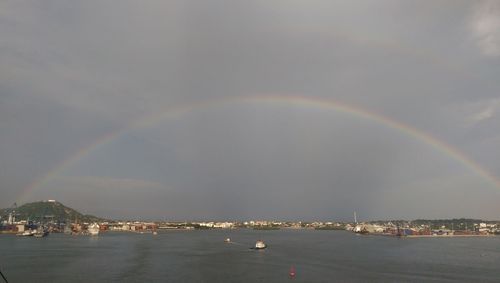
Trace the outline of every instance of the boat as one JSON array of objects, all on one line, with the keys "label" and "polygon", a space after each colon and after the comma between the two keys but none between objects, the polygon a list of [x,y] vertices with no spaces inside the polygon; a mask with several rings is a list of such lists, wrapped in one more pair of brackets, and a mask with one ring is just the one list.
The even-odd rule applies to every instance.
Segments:
[{"label": "boat", "polygon": [[231,239],[230,238],[226,238],[224,241],[227,243],[230,243],[231,241]]},{"label": "boat", "polygon": [[253,248],[254,249],[258,250],[267,248],[267,245],[263,242],[265,241],[259,240],[258,240]]},{"label": "boat", "polygon": [[35,232],[33,236],[37,238],[40,238],[48,236],[49,232],[46,230],[42,228],[39,229]]},{"label": "boat", "polygon": [[158,232],[157,231],[153,231],[152,234],[154,235],[158,235]]},{"label": "boat", "polygon": [[27,230],[23,231],[25,232],[19,233],[18,232],[17,236],[25,236],[23,237],[30,236],[34,236],[34,235],[36,232],[36,230],[32,230],[31,229]]},{"label": "boat", "polygon": [[368,234],[369,232],[366,227],[367,226],[361,225],[356,225],[354,229],[353,230],[354,233],[359,234]]},{"label": "boat", "polygon": [[96,223],[93,223],[89,225],[87,231],[88,229],[89,234],[92,235],[98,235],[99,233],[100,226]]}]

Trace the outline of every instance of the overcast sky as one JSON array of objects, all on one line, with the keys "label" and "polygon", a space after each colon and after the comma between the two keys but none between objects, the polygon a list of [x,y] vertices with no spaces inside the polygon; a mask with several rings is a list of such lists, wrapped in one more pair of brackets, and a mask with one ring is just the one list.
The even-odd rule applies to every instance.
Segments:
[{"label": "overcast sky", "polygon": [[[1,1],[0,13],[0,207],[7,207],[16,201],[23,202],[53,198],[84,212],[106,217],[145,219],[325,219],[350,220],[355,209],[360,219],[474,217],[500,220],[500,188],[470,167],[422,141],[372,120],[340,111],[282,102],[233,102],[194,108],[179,115],[131,129],[129,125],[170,109],[236,97],[291,95],[317,99],[332,99],[385,116],[422,131],[450,145],[495,175],[500,177],[500,1],[118,1],[85,1]],[[108,134],[126,129],[123,134],[89,152],[25,194],[27,188],[63,162]]]}]

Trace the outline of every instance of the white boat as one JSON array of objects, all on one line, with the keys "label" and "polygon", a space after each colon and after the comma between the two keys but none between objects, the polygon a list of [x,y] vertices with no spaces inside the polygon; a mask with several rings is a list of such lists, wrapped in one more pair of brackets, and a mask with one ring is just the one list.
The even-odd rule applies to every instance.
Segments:
[{"label": "white boat", "polygon": [[97,223],[93,223],[89,225],[87,231],[88,229],[89,234],[92,235],[98,235],[99,233],[100,227]]},{"label": "white boat", "polygon": [[19,236],[34,236],[36,232],[36,230],[32,230],[31,229],[27,230],[24,231],[24,232],[16,234]]},{"label": "white boat", "polygon": [[231,241],[231,239],[230,238],[226,238],[225,241],[226,243],[230,243]]},{"label": "white boat", "polygon": [[263,249],[267,248],[267,245],[263,242],[265,241],[259,240],[258,240],[255,245],[254,249]]}]

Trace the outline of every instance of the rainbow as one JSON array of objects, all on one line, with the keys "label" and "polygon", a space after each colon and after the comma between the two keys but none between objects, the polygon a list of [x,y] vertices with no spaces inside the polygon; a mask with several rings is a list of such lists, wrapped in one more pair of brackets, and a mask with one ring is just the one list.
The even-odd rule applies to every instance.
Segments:
[{"label": "rainbow", "polygon": [[420,130],[382,115],[357,106],[352,105],[331,99],[291,95],[282,95],[273,94],[269,95],[259,95],[228,97],[216,100],[193,103],[183,106],[173,107],[135,121],[120,129],[106,134],[61,162],[51,169],[48,173],[37,179],[24,189],[18,198],[18,202],[20,202],[38,188],[47,183],[59,175],[66,169],[94,151],[135,130],[151,127],[165,120],[180,118],[186,114],[208,108],[234,104],[262,103],[267,104],[286,104],[301,107],[331,110],[351,115],[372,121],[397,131],[423,143],[448,156],[476,173],[484,179],[492,183],[495,187],[500,188],[500,180],[488,170],[451,145],[432,136]]}]

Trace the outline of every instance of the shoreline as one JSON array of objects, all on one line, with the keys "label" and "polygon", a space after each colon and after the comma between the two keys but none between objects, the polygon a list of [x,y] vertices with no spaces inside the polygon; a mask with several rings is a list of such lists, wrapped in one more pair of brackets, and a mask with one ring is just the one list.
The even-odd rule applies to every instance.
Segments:
[{"label": "shoreline", "polygon": [[472,234],[470,235],[407,235],[402,237],[417,238],[441,238],[458,237],[493,237],[498,236],[493,234],[477,235]]},{"label": "shoreline", "polygon": [[377,236],[391,237],[406,238],[443,238],[464,237],[495,237],[500,235],[490,234],[474,234],[454,235],[401,235],[399,236],[395,234],[391,234],[373,233],[369,233],[364,235],[365,236],[370,236],[368,235]]}]

